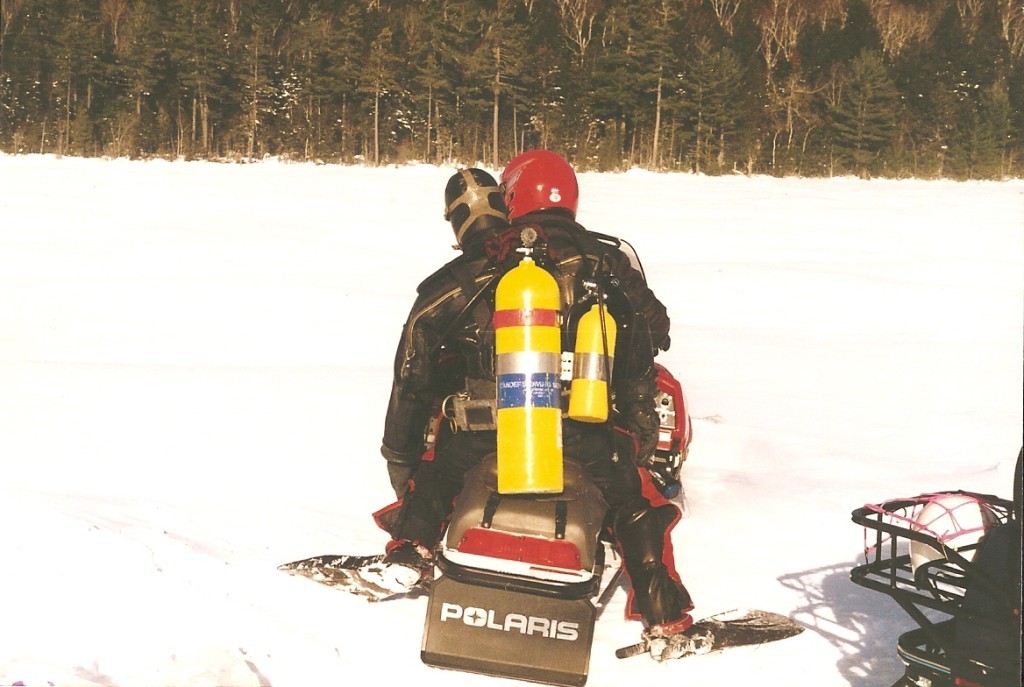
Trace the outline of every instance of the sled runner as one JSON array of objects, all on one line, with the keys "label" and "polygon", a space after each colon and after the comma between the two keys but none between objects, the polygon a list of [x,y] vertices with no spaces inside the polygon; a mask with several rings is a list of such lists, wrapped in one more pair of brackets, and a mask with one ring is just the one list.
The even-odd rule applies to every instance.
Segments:
[{"label": "sled runner", "polygon": [[[752,609],[723,612],[695,622],[685,634],[690,637],[688,649],[681,657],[703,655],[738,647],[759,645],[784,639],[795,636],[803,632],[804,628],[790,618],[779,614],[761,610]],[[618,649],[615,655],[621,659],[646,654],[650,649],[649,640]]]}]

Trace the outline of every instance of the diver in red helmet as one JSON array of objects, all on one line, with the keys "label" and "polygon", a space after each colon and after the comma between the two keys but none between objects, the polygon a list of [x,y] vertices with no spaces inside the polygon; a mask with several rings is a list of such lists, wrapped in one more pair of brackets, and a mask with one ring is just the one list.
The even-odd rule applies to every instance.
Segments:
[{"label": "diver in red helmet", "polygon": [[[562,156],[547,150],[532,150],[522,153],[509,162],[501,176],[509,220],[516,226],[535,223],[545,227],[556,226],[579,232],[591,233],[575,221],[579,197],[579,187],[575,171]],[[626,280],[625,289],[635,296],[638,305],[643,311],[651,332],[652,344],[659,350],[668,350],[670,343],[670,321],[665,307],[648,287],[644,278],[636,269],[626,269],[627,256],[622,255],[613,257],[619,263],[617,272],[620,279]]]},{"label": "diver in red helmet", "polygon": [[[615,424],[626,429],[638,442],[631,461],[622,461],[616,446],[602,447],[613,468],[608,475],[615,483],[602,486],[613,514],[613,527],[633,589],[632,613],[643,620],[651,654],[658,660],[674,657],[685,642],[683,632],[690,627],[692,602],[674,567],[670,531],[680,516],[677,506],[647,494],[640,483],[645,471],[638,469],[655,454],[659,423],[654,401],[657,390],[653,354],[669,348],[669,318],[666,310],[631,263],[627,255],[575,221],[580,191],[574,170],[562,156],[548,150],[530,150],[512,159],[500,176],[513,229],[532,225],[547,243],[562,292],[563,307],[569,311],[581,294],[580,284],[589,280],[607,283],[632,315],[623,332],[633,345],[616,348],[613,386],[617,413]],[[594,450],[595,426],[566,420],[562,424],[567,456],[574,441]],[[629,356],[626,375],[619,376],[623,355]],[[566,272],[573,273],[572,281],[560,276]]]}]

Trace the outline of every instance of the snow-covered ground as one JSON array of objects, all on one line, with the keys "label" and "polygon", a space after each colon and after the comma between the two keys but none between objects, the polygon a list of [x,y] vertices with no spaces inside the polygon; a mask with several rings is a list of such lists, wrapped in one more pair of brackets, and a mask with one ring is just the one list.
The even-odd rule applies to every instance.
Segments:
[{"label": "snow-covered ground", "polygon": [[[383,169],[267,163],[249,165],[0,157],[0,684],[121,686],[366,684],[483,685],[513,682],[428,668],[418,660],[425,598],[373,605],[275,570],[280,563],[320,553],[377,552],[386,540],[369,517],[391,494],[378,448],[395,343],[419,281],[452,255],[450,229],[442,218],[442,191],[451,169],[422,166]],[[808,628],[801,636],[775,644],[660,665],[642,657],[618,662],[612,650],[638,639],[640,624],[622,621],[623,591],[599,621],[589,684],[736,684],[876,687],[892,683],[901,672],[893,643],[913,622],[889,599],[848,582],[864,540],[849,511],[866,503],[948,487],[1008,495],[1021,438],[1024,335],[1024,184],[707,177],[636,172],[582,175],[580,220],[592,229],[630,238],[644,260],[650,283],[673,315],[673,346],[659,358],[684,381],[696,436],[684,474],[688,509],[674,536],[678,565],[701,613],[754,606],[789,614]]]}]

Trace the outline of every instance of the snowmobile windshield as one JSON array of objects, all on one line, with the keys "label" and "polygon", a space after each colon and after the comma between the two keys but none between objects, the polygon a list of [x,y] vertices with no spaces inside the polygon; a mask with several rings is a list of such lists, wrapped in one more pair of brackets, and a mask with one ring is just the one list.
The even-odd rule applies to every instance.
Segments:
[{"label": "snowmobile windshield", "polygon": [[591,231],[590,233],[594,235],[601,242],[617,249],[627,256],[631,265],[641,276],[646,284],[646,275],[636,250],[629,242],[623,239],[598,232]]}]

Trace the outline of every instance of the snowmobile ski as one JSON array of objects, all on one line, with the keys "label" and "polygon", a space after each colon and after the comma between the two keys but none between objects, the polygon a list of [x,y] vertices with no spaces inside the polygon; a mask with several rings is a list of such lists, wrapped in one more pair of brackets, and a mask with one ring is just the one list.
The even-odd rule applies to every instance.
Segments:
[{"label": "snowmobile ski", "polygon": [[[687,652],[678,657],[680,658],[717,652],[728,648],[758,645],[795,636],[803,632],[804,628],[786,616],[762,610],[735,610],[717,614],[696,622],[686,633],[692,640]],[[651,642],[645,641],[616,650],[616,656],[621,659],[648,653]]]},{"label": "snowmobile ski", "polygon": [[408,566],[385,563],[383,554],[373,555],[321,555],[284,564],[277,568],[292,575],[305,577],[318,583],[366,598],[370,601],[379,601],[404,595],[427,588],[429,581],[420,578],[420,572]]}]

